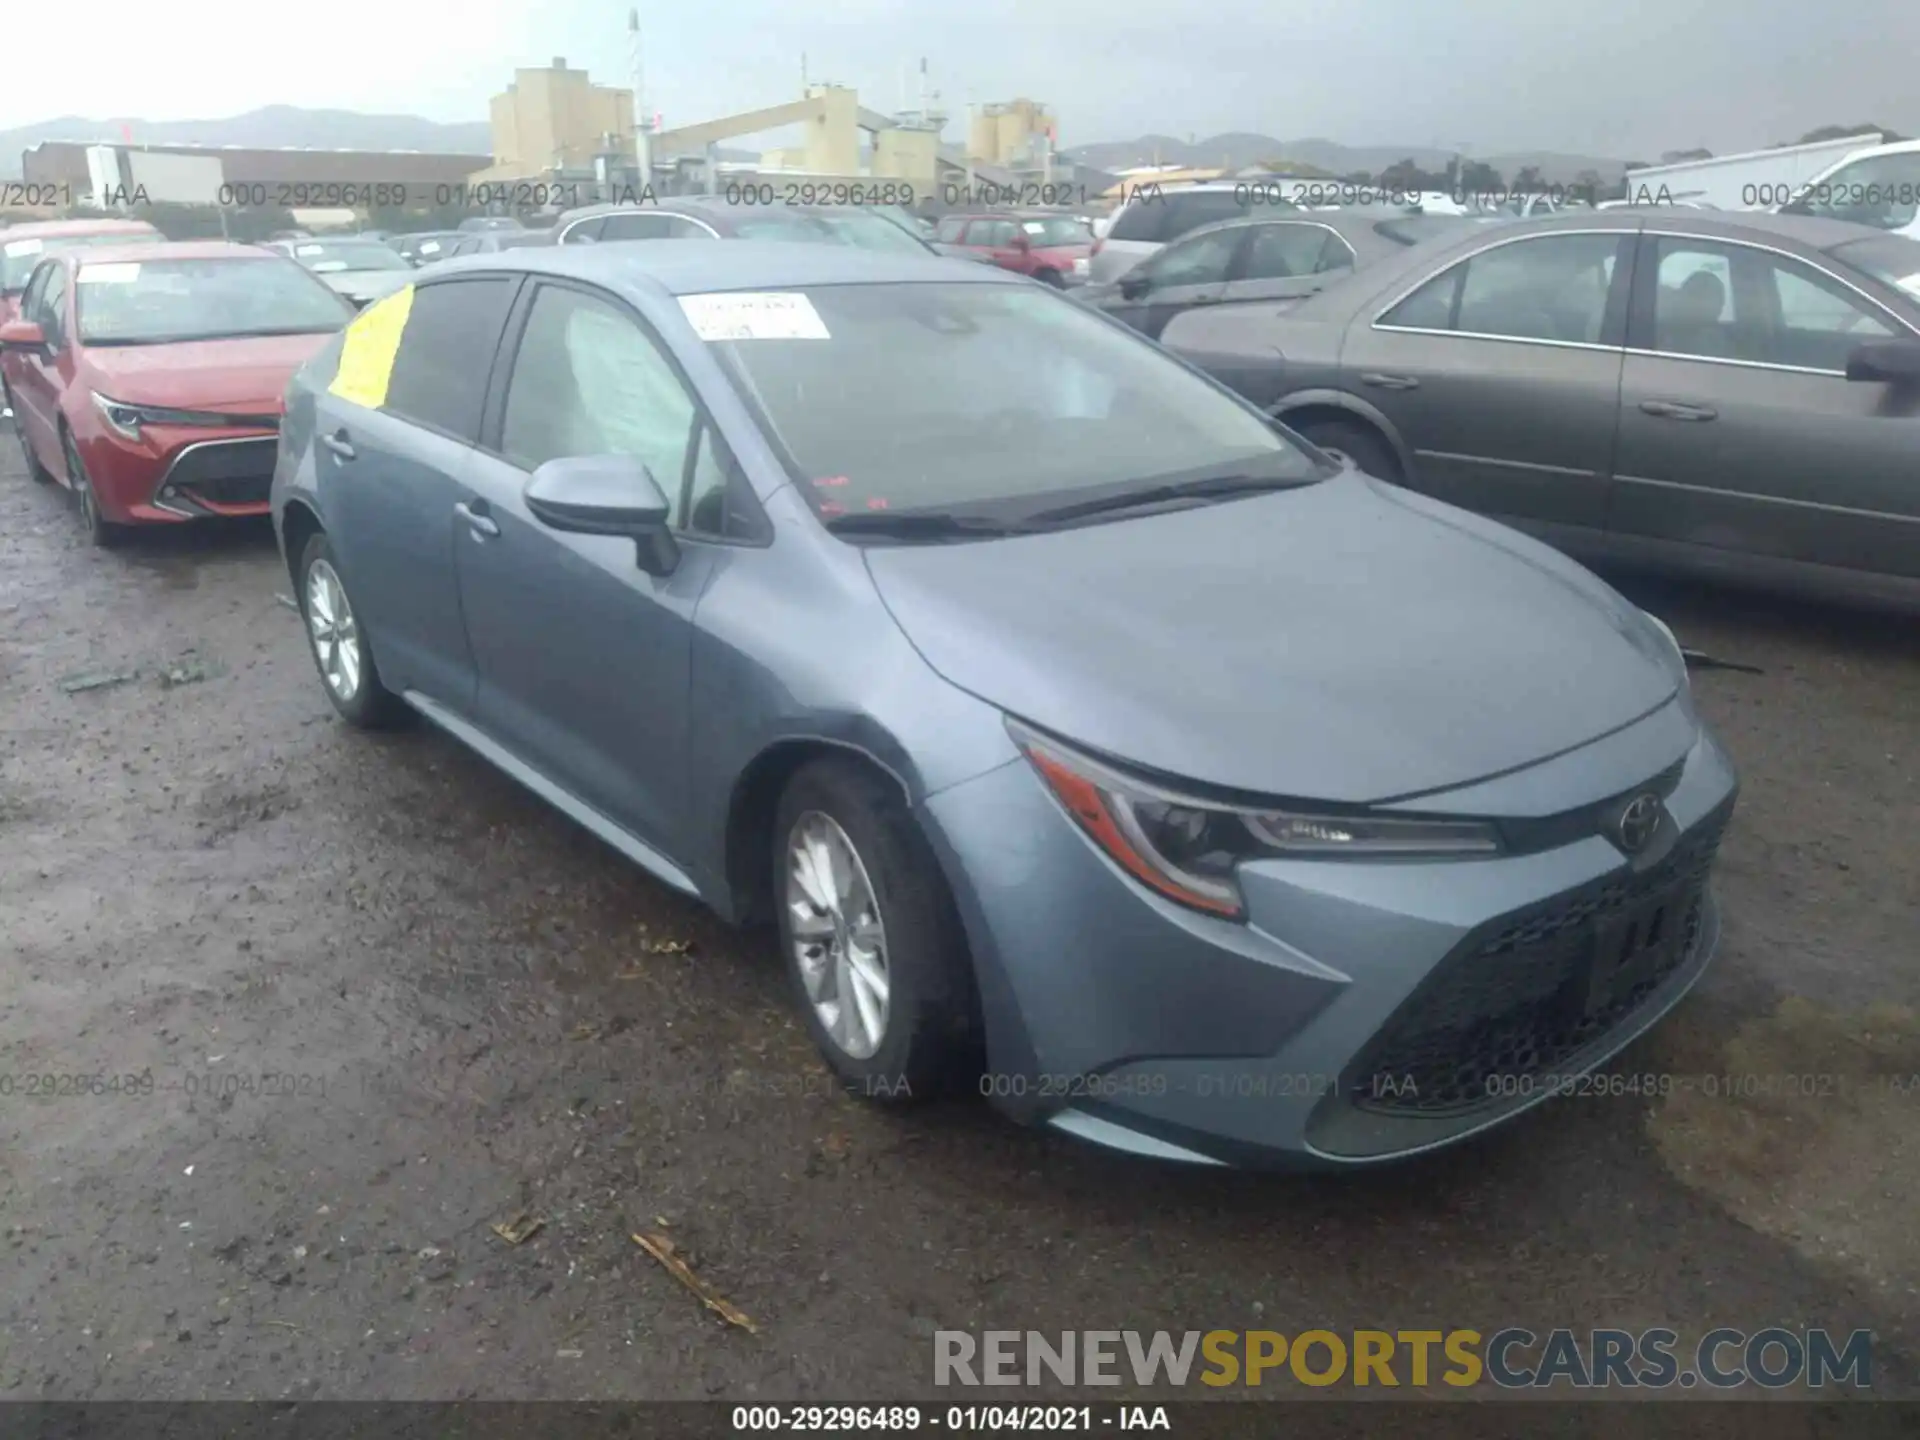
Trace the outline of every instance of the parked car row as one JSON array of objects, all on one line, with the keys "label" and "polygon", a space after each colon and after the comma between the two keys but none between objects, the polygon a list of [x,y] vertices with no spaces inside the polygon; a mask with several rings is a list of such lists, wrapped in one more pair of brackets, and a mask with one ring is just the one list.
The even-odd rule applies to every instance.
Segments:
[{"label": "parked car row", "polygon": [[[1909,594],[1919,587],[1920,241],[1826,221],[1640,211],[1519,219],[1271,211],[1192,230],[1087,303],[994,264],[951,264],[883,217],[801,212],[677,203],[574,215],[549,243],[473,254],[415,271],[358,316],[315,275],[257,248],[205,245],[62,251],[38,264],[0,349],[34,472],[73,487],[90,526],[270,509],[324,693],[357,726],[422,715],[670,885],[737,921],[772,920],[811,1036],[848,1087],[875,1098],[922,1097],[984,1066],[1010,1114],[1131,1152],[1203,1163],[1356,1165],[1432,1149],[1505,1121],[1608,1058],[1678,1003],[1712,958],[1720,923],[1708,877],[1738,789],[1730,762],[1691,707],[1684,655],[1671,632],[1520,525],[1575,549],[1639,537],[1648,555]],[[1204,254],[1220,293],[1156,321],[1139,312]],[[684,230],[631,244],[636,219]]]}]

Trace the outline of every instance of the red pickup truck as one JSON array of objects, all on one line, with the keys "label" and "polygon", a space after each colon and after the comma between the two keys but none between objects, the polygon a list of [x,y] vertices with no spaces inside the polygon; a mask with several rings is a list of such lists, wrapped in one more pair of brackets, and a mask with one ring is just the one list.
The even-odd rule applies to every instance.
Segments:
[{"label": "red pickup truck", "polygon": [[945,215],[938,223],[935,242],[946,250],[959,252],[1062,288],[1077,282],[1074,261],[1089,256],[1095,239],[1084,223],[1069,216],[1039,213],[987,212]]}]

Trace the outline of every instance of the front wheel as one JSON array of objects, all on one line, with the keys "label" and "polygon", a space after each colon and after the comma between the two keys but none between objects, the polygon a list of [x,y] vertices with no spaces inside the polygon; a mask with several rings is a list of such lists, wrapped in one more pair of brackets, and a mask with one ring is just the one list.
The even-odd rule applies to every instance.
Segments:
[{"label": "front wheel", "polygon": [[844,760],[822,760],[807,765],[790,780],[776,815],[773,858],[780,940],[809,1031],[825,1059],[849,1090],[874,1100],[899,1103],[924,1099],[938,1092],[973,1055],[975,1029],[971,969],[958,916],[932,851],[895,787],[869,770]]},{"label": "front wheel", "polygon": [[370,729],[393,728],[409,714],[403,701],[383,684],[360,622],[341,579],[326,535],[321,531],[309,538],[298,565],[300,609],[314,661],[334,710],[354,726]]},{"label": "front wheel", "polygon": [[126,528],[107,519],[101,511],[94,489],[70,432],[63,430],[61,436],[69,486],[75,497],[90,543],[99,548],[114,548],[125,539]]}]

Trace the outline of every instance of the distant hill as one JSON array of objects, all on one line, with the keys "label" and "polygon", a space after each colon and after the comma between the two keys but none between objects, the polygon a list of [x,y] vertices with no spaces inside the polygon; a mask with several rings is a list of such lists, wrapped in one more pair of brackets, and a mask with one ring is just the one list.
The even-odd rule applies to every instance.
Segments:
[{"label": "distant hill", "polygon": [[[1423,146],[1350,146],[1322,138],[1283,140],[1257,133],[1231,132],[1191,142],[1160,134],[1147,134],[1135,140],[1097,143],[1067,148],[1062,154],[1075,161],[1108,171],[1156,163],[1196,167],[1244,168],[1264,161],[1289,160],[1340,175],[1363,171],[1374,175],[1407,158],[1425,170],[1442,170],[1454,157],[1454,152]],[[1606,183],[1616,182],[1624,173],[1625,161],[1601,157],[1540,151],[1491,155],[1470,154],[1469,159],[1488,164],[1509,179],[1526,167],[1536,167],[1547,183],[1571,183],[1585,170],[1595,170]]]},{"label": "distant hill", "polygon": [[340,110],[318,110],[287,106],[270,106],[230,118],[151,122],[136,118],[62,117],[0,132],[0,176],[19,177],[22,152],[36,144],[52,140],[123,143],[129,130],[133,142],[269,148],[280,147],[357,150],[412,150],[432,153],[491,154],[490,126],[484,121],[445,124],[410,115],[372,115]]}]

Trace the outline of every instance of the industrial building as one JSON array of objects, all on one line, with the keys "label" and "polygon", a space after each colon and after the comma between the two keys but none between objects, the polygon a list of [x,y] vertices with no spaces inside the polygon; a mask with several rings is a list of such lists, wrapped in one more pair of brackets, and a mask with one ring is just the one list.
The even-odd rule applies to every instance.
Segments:
[{"label": "industrial building", "polygon": [[[355,186],[399,184],[426,192],[437,186],[463,184],[474,171],[488,165],[491,157],[411,151],[366,151],[218,146],[114,144],[115,150],[218,158],[226,183],[235,186]],[[44,141],[22,152],[22,170],[25,183],[69,186],[76,197],[91,193],[92,183],[87,151],[110,141],[96,140]]]}]

